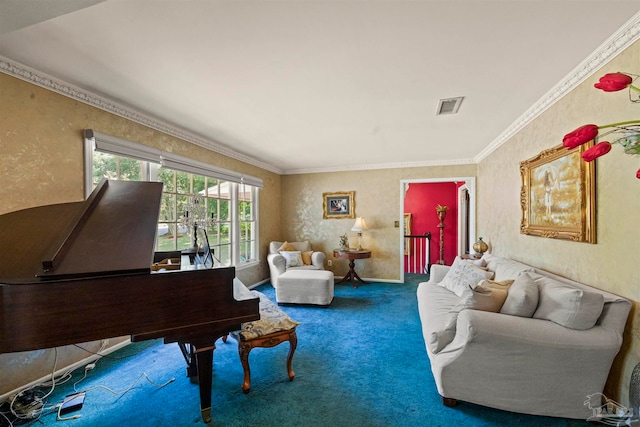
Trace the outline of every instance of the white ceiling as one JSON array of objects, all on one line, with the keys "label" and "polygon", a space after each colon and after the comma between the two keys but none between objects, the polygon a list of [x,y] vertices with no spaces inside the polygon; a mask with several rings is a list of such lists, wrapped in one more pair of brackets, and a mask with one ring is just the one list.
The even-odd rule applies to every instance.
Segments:
[{"label": "white ceiling", "polygon": [[[253,1],[185,0],[0,0],[0,56],[120,105],[194,136],[200,143],[281,173],[465,163],[476,161],[527,116],[552,89],[556,88],[622,27],[640,11],[640,0],[495,0],[415,0]],[[438,99],[465,96],[458,115],[435,116]]]}]

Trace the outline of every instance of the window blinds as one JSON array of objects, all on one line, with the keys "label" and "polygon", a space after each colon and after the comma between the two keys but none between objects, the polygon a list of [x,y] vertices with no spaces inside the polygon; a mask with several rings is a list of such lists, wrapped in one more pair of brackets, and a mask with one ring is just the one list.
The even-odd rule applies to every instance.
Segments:
[{"label": "window blinds", "polygon": [[84,132],[85,142],[92,142],[96,150],[120,156],[128,157],[159,164],[165,167],[175,170],[229,181],[237,183],[242,183],[260,188],[264,187],[262,179],[230,170],[218,167],[172,153],[167,152],[113,136],[97,132],[87,128]]}]

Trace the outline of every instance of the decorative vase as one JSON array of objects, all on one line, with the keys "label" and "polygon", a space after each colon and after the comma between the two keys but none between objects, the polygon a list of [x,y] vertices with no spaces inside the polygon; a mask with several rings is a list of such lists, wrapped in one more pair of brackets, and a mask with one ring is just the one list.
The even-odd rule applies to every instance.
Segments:
[{"label": "decorative vase", "polygon": [[349,248],[349,244],[347,234],[346,236],[346,233],[341,236],[340,235],[340,239],[339,246],[341,250],[348,250]]},{"label": "decorative vase", "polygon": [[478,242],[474,243],[473,248],[475,252],[475,257],[480,257],[488,250],[488,246],[486,242],[484,242],[482,237],[479,237]]}]

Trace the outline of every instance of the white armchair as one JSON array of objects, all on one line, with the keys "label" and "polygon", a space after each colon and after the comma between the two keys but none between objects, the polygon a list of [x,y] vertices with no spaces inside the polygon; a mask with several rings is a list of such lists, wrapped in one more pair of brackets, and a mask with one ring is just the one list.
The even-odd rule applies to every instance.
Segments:
[{"label": "white armchair", "polygon": [[[314,251],[313,250],[309,241],[295,242],[282,242],[272,241],[269,246],[269,252],[267,259],[270,271],[271,284],[276,289],[279,276],[289,270],[324,270],[324,263],[326,259],[326,255],[322,252]],[[288,260],[281,252],[284,243],[288,243],[294,250],[284,251],[289,253],[284,255],[290,256]],[[291,257],[291,252],[300,252],[300,260],[296,261],[297,257]],[[309,263],[303,262],[308,261]]]}]

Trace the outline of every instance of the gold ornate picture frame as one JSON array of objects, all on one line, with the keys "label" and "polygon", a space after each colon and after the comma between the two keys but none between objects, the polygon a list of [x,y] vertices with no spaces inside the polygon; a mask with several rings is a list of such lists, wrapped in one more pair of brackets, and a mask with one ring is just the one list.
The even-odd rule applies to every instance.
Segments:
[{"label": "gold ornate picture frame", "polygon": [[323,219],[344,219],[355,218],[355,194],[354,190],[349,192],[341,192],[323,193]]},{"label": "gold ornate picture frame", "polygon": [[582,152],[593,146],[593,140],[569,151],[562,145],[543,151],[536,156],[520,163],[520,169],[522,182],[521,191],[521,205],[522,211],[521,234],[591,243],[596,243],[595,210],[595,162],[584,162],[581,157]]}]

